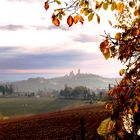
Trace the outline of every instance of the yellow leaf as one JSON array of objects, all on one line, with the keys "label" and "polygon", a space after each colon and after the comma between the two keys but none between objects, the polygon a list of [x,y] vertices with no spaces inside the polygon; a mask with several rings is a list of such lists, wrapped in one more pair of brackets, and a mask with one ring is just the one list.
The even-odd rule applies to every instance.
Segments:
[{"label": "yellow leaf", "polygon": [[138,112],[139,106],[138,108],[138,104],[137,102],[134,108],[134,112]]},{"label": "yellow leaf", "polygon": [[117,7],[117,6],[116,2],[112,2],[111,9],[112,11],[116,9]]},{"label": "yellow leaf", "polygon": [[103,3],[103,9],[106,10],[108,9],[108,3],[106,2],[107,3]]},{"label": "yellow leaf", "polygon": [[104,120],[103,120],[97,129],[97,133],[101,136],[103,136],[107,135],[106,129],[109,121],[112,119],[108,118]]},{"label": "yellow leaf", "polygon": [[106,60],[110,58],[110,53],[109,48],[107,48],[102,52]]},{"label": "yellow leaf", "polygon": [[84,11],[84,15],[87,16],[89,14],[89,10],[86,8]]},{"label": "yellow leaf", "polygon": [[128,112],[131,114],[133,114],[133,112],[131,108],[129,108]]},{"label": "yellow leaf", "polygon": [[102,121],[98,128],[97,129],[97,133],[101,136],[107,136],[109,132],[110,133],[113,132],[115,127],[116,122],[111,120],[111,118],[110,117]]},{"label": "yellow leaf", "polygon": [[80,14],[83,14],[85,10],[85,8],[83,8],[80,10]]},{"label": "yellow leaf", "polygon": [[89,22],[92,21],[94,14],[95,13],[90,13],[88,17],[88,20]]},{"label": "yellow leaf", "polygon": [[121,69],[119,72],[120,76],[122,76],[124,74],[125,70],[126,69]]},{"label": "yellow leaf", "polygon": [[[59,0],[54,0],[54,2],[56,2],[59,6],[61,3],[61,1]],[[49,1],[50,0],[48,0],[48,1]]]}]

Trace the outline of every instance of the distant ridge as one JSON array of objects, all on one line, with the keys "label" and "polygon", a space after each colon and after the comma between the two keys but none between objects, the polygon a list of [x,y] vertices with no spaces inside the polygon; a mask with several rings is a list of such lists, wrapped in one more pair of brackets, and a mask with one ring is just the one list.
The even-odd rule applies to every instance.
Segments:
[{"label": "distant ridge", "polygon": [[48,91],[55,90],[59,90],[64,88],[64,85],[67,85],[72,87],[81,86],[85,86],[91,89],[102,88],[108,88],[108,84],[113,83],[115,83],[115,80],[121,80],[118,78],[106,78],[98,75],[92,74],[90,74],[80,73],[80,71],[79,69],[77,74],[76,74],[72,71],[67,75],[60,77],[59,77],[48,79],[37,77],[39,78],[28,78],[30,79],[14,82],[12,82],[12,85],[14,85],[18,91],[23,92],[37,92],[39,90],[44,90],[44,89]]}]

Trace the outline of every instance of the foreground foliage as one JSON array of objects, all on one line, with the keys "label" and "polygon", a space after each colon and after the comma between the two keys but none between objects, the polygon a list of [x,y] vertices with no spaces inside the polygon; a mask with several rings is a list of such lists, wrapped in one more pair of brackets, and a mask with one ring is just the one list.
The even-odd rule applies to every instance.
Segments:
[{"label": "foreground foliage", "polygon": [[[91,1],[87,0],[74,0],[67,2],[63,2],[59,0],[46,1],[44,6],[47,11],[51,3],[55,3],[63,6],[58,6],[59,8],[54,10],[54,12],[52,15],[52,21],[54,25],[59,26],[61,21],[66,14],[67,18],[67,23],[69,27],[80,22],[82,25],[84,22],[84,16],[86,16],[89,22],[92,21],[94,16],[99,24],[101,19],[98,13],[99,10],[105,10],[109,9],[116,12],[116,18],[118,22],[114,26],[110,20],[109,24],[115,28],[120,28],[122,31],[115,34],[115,36],[113,37],[106,33],[104,41],[100,45],[100,49],[106,59],[111,58],[116,58],[124,64],[125,64],[126,68],[120,70],[120,75],[124,77],[119,84],[109,91],[110,96],[114,97],[114,101],[106,106],[110,110],[112,119],[116,121],[116,128],[115,135],[121,139],[125,139],[127,134],[126,131],[131,134],[131,139],[136,139],[137,135],[138,128],[140,124],[139,118],[140,106],[140,2],[136,0],[99,0],[101,1],[95,0]],[[131,125],[132,129],[129,132],[127,128],[123,128],[124,120],[128,121],[130,117],[125,117],[129,115],[129,114],[133,116],[134,121],[131,121]],[[129,118],[127,120],[123,118],[124,117]]]}]

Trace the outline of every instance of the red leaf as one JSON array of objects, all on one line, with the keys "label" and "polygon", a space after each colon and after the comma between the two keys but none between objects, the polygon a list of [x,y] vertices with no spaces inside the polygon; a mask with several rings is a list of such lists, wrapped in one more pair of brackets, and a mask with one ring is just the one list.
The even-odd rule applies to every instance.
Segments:
[{"label": "red leaf", "polygon": [[69,26],[70,28],[73,24],[74,20],[72,16],[70,14],[67,19],[67,23]]},{"label": "red leaf", "polygon": [[47,11],[49,7],[48,1],[46,1],[44,5],[44,7]]}]

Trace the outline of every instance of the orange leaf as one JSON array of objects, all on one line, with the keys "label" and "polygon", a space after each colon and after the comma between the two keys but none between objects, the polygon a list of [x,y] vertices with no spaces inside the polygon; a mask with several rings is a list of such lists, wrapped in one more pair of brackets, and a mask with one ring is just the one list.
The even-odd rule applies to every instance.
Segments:
[{"label": "orange leaf", "polygon": [[140,46],[136,45],[134,45],[134,47],[136,51],[140,51]]},{"label": "orange leaf", "polygon": [[53,20],[53,24],[56,26],[59,26],[60,24],[60,22],[58,18],[54,18]]},{"label": "orange leaf", "polygon": [[84,22],[84,18],[81,16],[79,16],[79,20],[81,23],[82,25]]},{"label": "orange leaf", "polygon": [[118,40],[120,40],[122,35],[121,33],[116,33],[115,35],[115,39]]},{"label": "orange leaf", "polygon": [[121,14],[124,12],[124,4],[122,2],[120,9],[119,10]]},{"label": "orange leaf", "polygon": [[44,5],[44,7],[47,11],[49,7],[48,1],[46,1]]},{"label": "orange leaf", "polygon": [[74,23],[76,24],[77,23],[79,19],[79,15],[75,15],[74,18]]},{"label": "orange leaf", "polygon": [[122,76],[124,74],[125,70],[126,69],[121,69],[119,72],[120,76]]},{"label": "orange leaf", "polygon": [[140,96],[138,96],[138,101],[140,104]]},{"label": "orange leaf", "polygon": [[100,44],[100,49],[102,53],[106,60],[110,58],[110,46],[107,38],[105,41]]},{"label": "orange leaf", "polygon": [[132,35],[133,34],[135,36],[136,36],[140,35],[140,30],[137,28],[133,29]]},{"label": "orange leaf", "polygon": [[67,23],[69,26],[70,28],[73,24],[74,20],[72,16],[70,14],[67,19]]},{"label": "orange leaf", "polygon": [[118,11],[122,14],[124,10],[124,4],[122,2],[118,2],[117,4],[117,8],[115,9],[120,10]]}]

